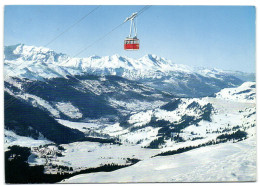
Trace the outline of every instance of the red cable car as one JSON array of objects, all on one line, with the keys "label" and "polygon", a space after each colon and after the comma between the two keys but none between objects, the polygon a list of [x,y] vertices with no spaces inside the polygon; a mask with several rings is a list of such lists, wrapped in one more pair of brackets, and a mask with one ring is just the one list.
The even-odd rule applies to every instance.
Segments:
[{"label": "red cable car", "polygon": [[124,41],[124,50],[139,50],[139,39],[135,38],[126,38]]},{"label": "red cable car", "polygon": [[[131,20],[130,28],[130,32],[129,37],[127,37],[124,41],[124,50],[139,50],[139,39],[137,37],[137,30],[135,26],[135,19],[137,15],[137,13],[133,13],[132,15],[125,20],[125,22],[129,20]],[[135,32],[135,36],[133,37],[131,37],[132,33],[132,27]]]}]

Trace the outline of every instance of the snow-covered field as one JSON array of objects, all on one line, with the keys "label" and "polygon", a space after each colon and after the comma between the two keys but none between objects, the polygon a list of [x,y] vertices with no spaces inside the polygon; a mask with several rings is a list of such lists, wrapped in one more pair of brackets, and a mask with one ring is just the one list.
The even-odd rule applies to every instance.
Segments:
[{"label": "snow-covered field", "polygon": [[255,88],[256,86],[255,82],[247,82],[236,88],[226,88],[222,90],[218,93],[216,95],[217,98],[221,98],[225,100],[235,101],[242,102],[248,102],[255,103],[256,96],[256,92]]},{"label": "snow-covered field", "polygon": [[111,98],[108,100],[112,106],[117,107],[122,107],[125,109],[121,112],[128,113],[132,111],[136,111],[134,112],[146,110],[148,108],[155,108],[162,105],[166,103],[167,102],[160,101],[148,102],[146,101],[132,100],[128,102],[124,101],[120,101],[115,99],[111,99]]},{"label": "snow-covered field", "polygon": [[56,106],[58,109],[60,111],[67,116],[71,118],[77,118],[75,119],[82,118],[82,114],[79,110],[79,109],[74,106],[69,102],[68,103],[62,102],[60,102],[56,104]]},{"label": "snow-covered field", "polygon": [[228,143],[205,147],[193,150],[180,154],[168,156],[155,157],[141,161],[134,165],[111,172],[102,172],[78,175],[62,181],[61,183],[99,183],[122,182],[205,182],[228,181],[256,181],[256,138],[251,138],[244,141],[236,143]]},{"label": "snow-covered field", "polygon": [[9,146],[13,146],[16,145],[24,147],[36,147],[42,145],[49,144],[53,143],[52,142],[48,140],[43,137],[36,140],[30,137],[28,137],[20,136],[16,134],[12,131],[6,130],[4,130],[5,140],[5,146],[4,144],[5,151],[7,151]]},{"label": "snow-covered field", "polygon": [[128,164],[127,158],[134,159],[138,159],[142,160],[147,159],[156,154],[159,153],[159,150],[145,149],[138,146],[132,145],[123,145],[103,144],[96,142],[77,142],[73,143],[61,145],[66,149],[62,154],[64,155],[62,157],[58,157],[52,161],[52,164],[60,165],[64,165],[69,167],[73,167],[73,170],[78,170],[82,169],[98,167],[107,164],[113,164],[124,165]]},{"label": "snow-covered field", "polygon": [[67,120],[57,119],[58,122],[63,125],[70,128],[75,129],[76,129],[83,132],[87,132],[93,129],[99,128],[101,126],[99,125],[94,123],[84,122],[72,122]]}]

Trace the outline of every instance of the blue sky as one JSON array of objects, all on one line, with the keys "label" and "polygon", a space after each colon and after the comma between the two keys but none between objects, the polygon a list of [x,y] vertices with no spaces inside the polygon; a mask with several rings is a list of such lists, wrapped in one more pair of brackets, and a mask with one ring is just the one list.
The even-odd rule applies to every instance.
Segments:
[{"label": "blue sky", "polygon": [[[194,66],[213,67],[228,70],[237,70],[247,72],[255,72],[255,8],[252,6],[153,6],[139,16],[137,20],[138,32],[138,36],[140,40],[140,51],[123,51],[123,40],[129,33],[129,23],[125,24],[114,31],[105,38],[83,52],[77,57],[87,57],[93,55],[103,56],[117,54],[127,56],[134,58],[139,58],[147,54],[154,54],[169,59],[175,63],[184,64]],[[58,35],[67,28],[96,7],[97,6],[5,6],[4,31],[4,42],[5,46],[19,43],[23,43],[28,45],[43,46]],[[128,16],[144,7],[145,6],[102,6],[93,13],[59,38],[47,47],[59,52],[72,56],[99,38],[124,21]]]}]

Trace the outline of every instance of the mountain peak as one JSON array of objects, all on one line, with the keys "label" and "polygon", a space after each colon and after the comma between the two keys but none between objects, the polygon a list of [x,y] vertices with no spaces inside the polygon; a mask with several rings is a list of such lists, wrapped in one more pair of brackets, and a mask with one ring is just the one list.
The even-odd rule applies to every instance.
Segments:
[{"label": "mountain peak", "polygon": [[154,54],[147,54],[142,57],[143,58],[144,58],[152,60],[157,60],[161,58]]},{"label": "mountain peak", "polygon": [[109,59],[114,60],[120,60],[120,62],[122,58],[123,60],[122,56],[118,55],[120,54],[115,54],[109,57],[111,58]]},{"label": "mountain peak", "polygon": [[39,47],[22,44],[19,44],[13,52],[15,54],[19,54],[24,53],[22,54],[37,53],[41,53],[54,52],[54,51],[48,48],[44,47]]},{"label": "mountain peak", "polygon": [[172,64],[171,60],[168,60],[162,57],[160,57],[154,54],[147,54],[145,55],[141,58],[138,60],[147,60],[153,63],[158,66],[158,65],[160,66],[162,64],[167,64],[171,65]]},{"label": "mountain peak", "polygon": [[23,61],[42,62],[50,62],[48,63],[58,62],[60,57],[61,58],[63,59],[68,57],[64,54],[60,53],[56,53],[55,51],[45,47],[39,47],[22,44],[16,44],[18,45],[6,46],[5,46],[4,50],[5,56],[5,60],[16,60]]}]

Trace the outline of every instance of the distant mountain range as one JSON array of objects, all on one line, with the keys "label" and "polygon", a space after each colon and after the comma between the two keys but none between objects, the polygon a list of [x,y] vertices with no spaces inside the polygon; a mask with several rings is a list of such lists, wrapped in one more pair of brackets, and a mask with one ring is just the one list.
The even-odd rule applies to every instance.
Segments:
[{"label": "distant mountain range", "polygon": [[41,80],[60,77],[66,78],[67,76],[84,75],[111,75],[118,76],[143,83],[152,87],[163,91],[167,91],[178,96],[185,97],[196,97],[207,96],[217,92],[223,88],[241,85],[245,81],[255,81],[255,74],[251,73],[228,71],[217,69],[210,69],[199,67],[192,67],[185,65],[172,63],[171,61],[164,58],[149,54],[139,59],[134,59],[117,55],[101,57],[97,56],[93,56],[86,58],[72,58],[64,54],[58,53],[50,49],[41,47],[29,46],[22,44],[17,44],[19,45],[6,46],[4,50],[5,58],[4,69],[6,74],[9,76],[21,78],[26,78],[32,80]]}]

